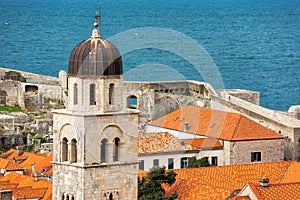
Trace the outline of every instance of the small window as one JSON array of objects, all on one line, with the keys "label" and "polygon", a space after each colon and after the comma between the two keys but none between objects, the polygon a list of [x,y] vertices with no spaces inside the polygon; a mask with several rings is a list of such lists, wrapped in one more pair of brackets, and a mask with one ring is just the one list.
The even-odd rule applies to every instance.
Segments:
[{"label": "small window", "polygon": [[218,166],[218,158],[216,157],[211,157],[211,165],[214,166]]},{"label": "small window", "polygon": [[188,164],[188,158],[187,157],[183,157],[182,159],[181,157],[181,168],[187,168]]},{"label": "small window", "polygon": [[96,105],[95,96],[95,84],[91,84],[90,87],[90,105]]},{"label": "small window", "polygon": [[106,154],[107,144],[108,140],[107,139],[103,139],[101,142],[101,163],[105,163],[106,161]]},{"label": "small window", "polygon": [[115,138],[114,141],[114,150],[113,161],[119,161],[119,153],[120,143],[120,139],[119,138]]},{"label": "small window", "polygon": [[251,155],[251,162],[260,162],[261,160],[261,152],[252,152]]},{"label": "small window", "polygon": [[114,103],[114,85],[112,82],[109,86],[109,105],[113,105]]},{"label": "small window", "polygon": [[159,166],[159,159],[154,159],[153,162],[153,167],[155,167]]},{"label": "small window", "polygon": [[168,169],[174,169],[174,159],[172,158],[168,158]]},{"label": "small window", "polygon": [[128,108],[135,109],[137,109],[137,97],[133,95],[132,95],[128,97]]},{"label": "small window", "polygon": [[62,162],[67,161],[68,161],[68,142],[67,138],[63,138],[61,146],[62,151],[61,149],[61,152]]},{"label": "small window", "polygon": [[78,90],[76,82],[73,87],[73,102],[75,106],[78,102]]},{"label": "small window", "polygon": [[72,139],[71,144],[71,161],[70,159],[71,163],[76,163],[77,161],[77,143],[76,139]]},{"label": "small window", "polygon": [[144,160],[140,160],[139,163],[139,170],[144,170]]}]

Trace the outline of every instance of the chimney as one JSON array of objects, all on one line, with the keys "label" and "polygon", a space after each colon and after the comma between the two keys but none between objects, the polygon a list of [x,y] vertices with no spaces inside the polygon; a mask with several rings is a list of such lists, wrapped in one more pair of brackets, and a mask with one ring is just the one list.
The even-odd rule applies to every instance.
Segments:
[{"label": "chimney", "polygon": [[269,178],[263,177],[264,178],[259,178],[260,185],[265,188],[266,187],[270,186],[268,185],[269,181]]},{"label": "chimney", "polygon": [[185,122],[184,125],[184,132],[187,132],[189,128],[189,126],[188,122]]},{"label": "chimney", "polygon": [[23,154],[24,149],[23,145],[19,145],[16,147],[17,151],[17,155],[20,156],[22,154]]},{"label": "chimney", "polygon": [[35,162],[34,162],[30,165],[32,169],[32,176],[34,177],[34,181],[38,181],[37,172],[36,174],[35,167]]}]

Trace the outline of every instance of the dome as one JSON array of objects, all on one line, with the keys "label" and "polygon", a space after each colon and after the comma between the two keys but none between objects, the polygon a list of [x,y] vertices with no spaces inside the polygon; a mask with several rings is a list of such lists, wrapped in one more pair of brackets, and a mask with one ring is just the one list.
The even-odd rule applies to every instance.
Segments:
[{"label": "dome", "polygon": [[109,76],[122,75],[122,59],[119,50],[110,42],[100,37],[98,29],[94,29],[91,38],[85,40],[78,44],[73,50],[70,57],[69,61],[68,72],[68,76],[89,77]]}]

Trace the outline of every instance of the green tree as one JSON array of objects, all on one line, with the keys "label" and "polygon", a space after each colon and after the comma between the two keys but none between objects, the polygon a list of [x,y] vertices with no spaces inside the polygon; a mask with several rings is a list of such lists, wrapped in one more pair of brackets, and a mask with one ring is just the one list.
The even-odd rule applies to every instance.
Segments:
[{"label": "green tree", "polygon": [[155,167],[151,169],[149,174],[141,179],[139,177],[138,180],[138,199],[141,200],[175,200],[178,196],[177,192],[176,191],[171,194],[172,195],[167,196],[165,195],[165,191],[162,187],[162,184],[166,184],[171,185],[176,181],[176,173],[173,171],[166,172],[164,167]]},{"label": "green tree", "polygon": [[196,159],[196,157],[194,156],[189,158],[188,159],[188,168],[194,168],[205,167],[210,166],[210,164],[207,157],[204,157],[200,159]]}]

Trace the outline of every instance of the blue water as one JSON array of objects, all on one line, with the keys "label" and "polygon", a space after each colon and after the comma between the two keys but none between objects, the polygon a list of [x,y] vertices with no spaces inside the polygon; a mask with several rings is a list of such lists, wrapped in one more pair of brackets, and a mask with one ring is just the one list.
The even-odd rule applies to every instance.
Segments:
[{"label": "blue water", "polygon": [[[300,104],[300,0],[294,0],[154,0],[103,0],[102,5],[103,10],[102,31],[102,36],[107,38],[131,29],[147,27],[157,27],[175,30],[197,41],[210,55],[216,64],[223,79],[225,88],[238,88],[259,91],[261,95],[261,105],[273,109],[285,111],[292,105]],[[58,75],[59,69],[67,70],[69,56],[75,45],[91,35],[93,17],[93,12],[99,8],[99,1],[83,0],[0,0],[0,66],[20,70],[54,76]],[[127,53],[123,57],[124,69],[127,80],[143,80],[190,79],[202,80],[201,74],[199,75],[188,61],[173,53],[153,48],[148,48]],[[179,75],[174,75],[168,71],[173,71]],[[178,48],[183,48],[179,41]],[[156,63],[159,65],[152,65],[147,63]],[[162,66],[167,66],[164,70]]]}]

